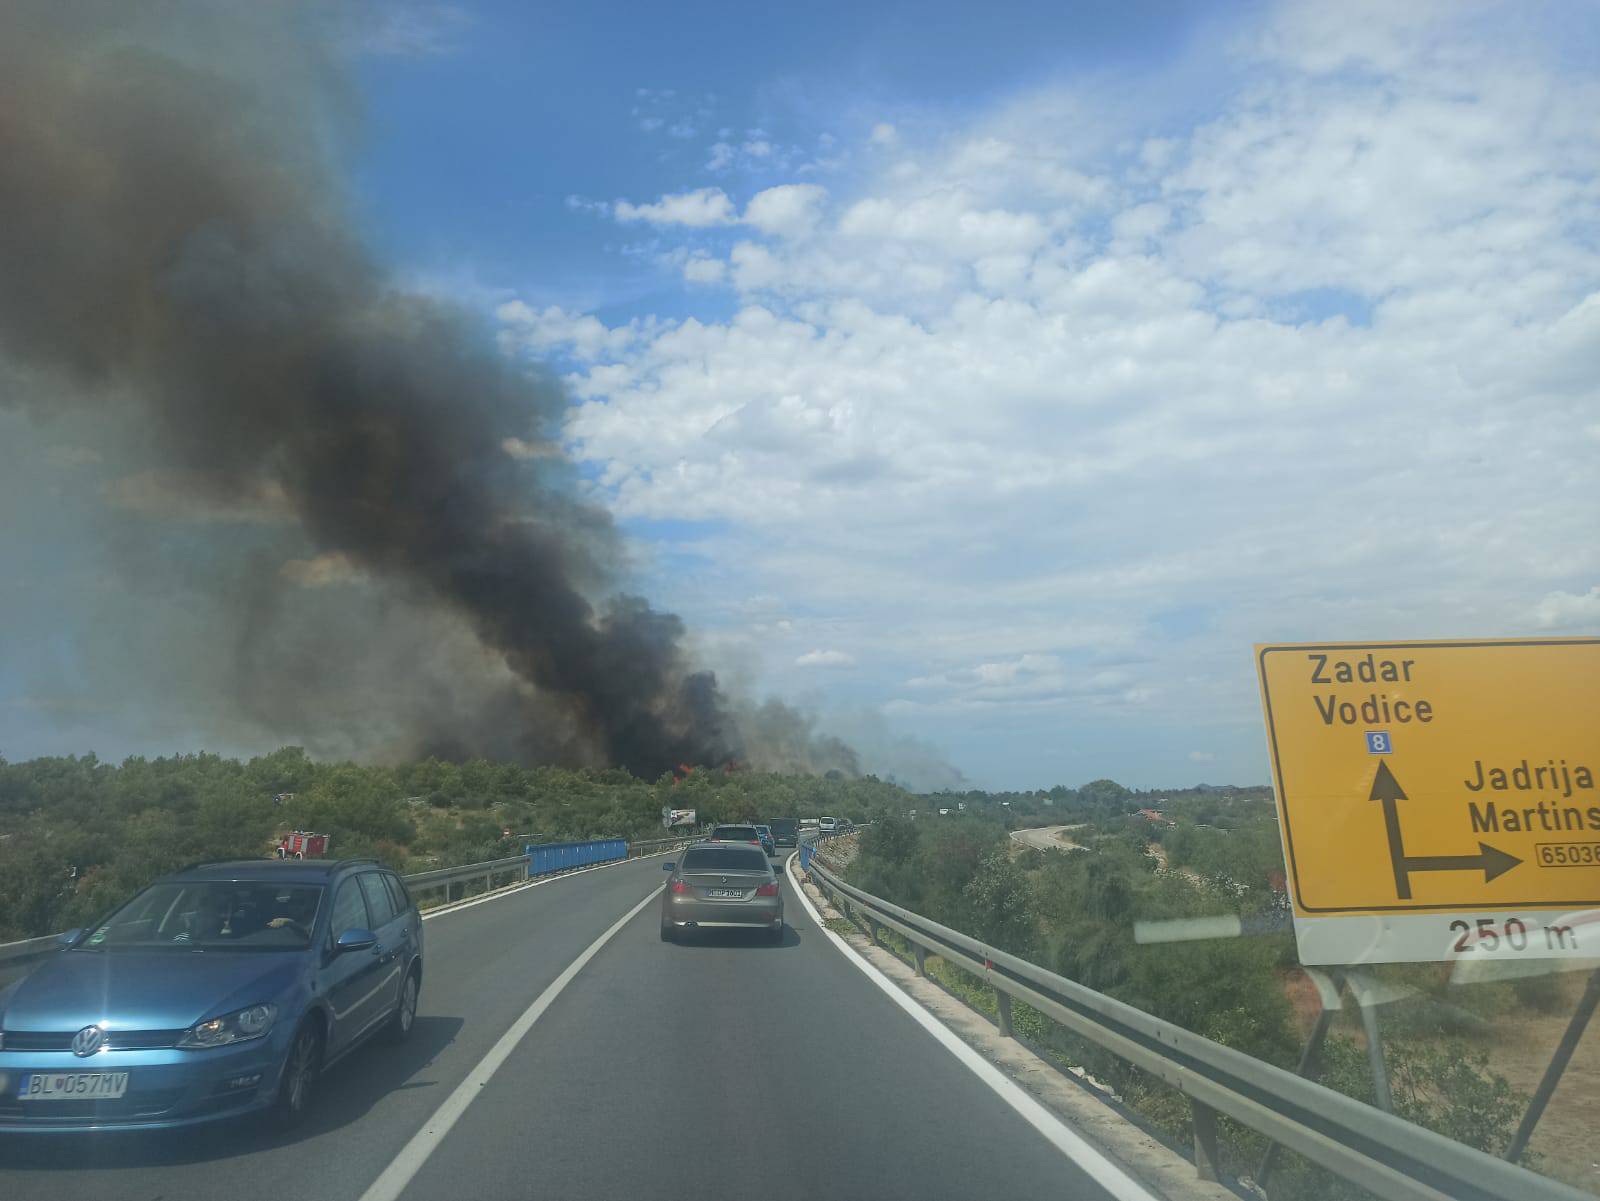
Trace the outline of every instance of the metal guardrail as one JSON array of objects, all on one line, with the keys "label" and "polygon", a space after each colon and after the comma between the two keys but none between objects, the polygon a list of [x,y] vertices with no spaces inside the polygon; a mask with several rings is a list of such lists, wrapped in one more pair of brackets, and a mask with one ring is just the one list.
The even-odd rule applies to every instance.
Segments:
[{"label": "metal guardrail", "polygon": [[495,875],[513,873],[527,874],[528,856],[524,854],[503,859],[409,874],[401,877],[409,891],[424,891],[444,887],[448,893],[451,885],[484,879],[486,888],[493,888],[492,882]]},{"label": "metal guardrail", "polygon": [[983,979],[995,992],[1000,1034],[1012,1036],[1011,1001],[1021,1000],[1064,1028],[1184,1093],[1190,1101],[1195,1137],[1194,1159],[1201,1179],[1218,1179],[1217,1113],[1223,1114],[1382,1198],[1409,1201],[1595,1201],[1590,1195],[1415,1125],[1324,1086],[1193,1033],[852,886],[813,853],[805,866],[812,878],[847,915],[859,909],[875,944],[883,926],[896,932],[910,943],[918,974],[926,976],[925,958],[930,952]]},{"label": "metal guardrail", "polygon": [[636,842],[628,844],[628,857],[633,858],[655,853],[661,850],[673,848],[701,840],[704,836],[697,833],[693,835]]},{"label": "metal guardrail", "polygon": [[[465,885],[482,880],[486,891],[493,889],[495,877],[506,876],[547,874],[599,862],[614,861],[650,854],[661,848],[684,844],[697,839],[697,835],[692,838],[659,839],[626,844],[624,840],[593,840],[581,843],[541,844],[536,850],[550,850],[566,847],[590,846],[613,842],[623,845],[623,852],[608,859],[585,859],[581,862],[535,865],[530,854],[403,875],[402,879],[411,892],[424,892],[443,888],[448,901],[455,885]],[[59,935],[54,934],[0,945],[0,984],[5,983],[10,972],[57,950]]]}]

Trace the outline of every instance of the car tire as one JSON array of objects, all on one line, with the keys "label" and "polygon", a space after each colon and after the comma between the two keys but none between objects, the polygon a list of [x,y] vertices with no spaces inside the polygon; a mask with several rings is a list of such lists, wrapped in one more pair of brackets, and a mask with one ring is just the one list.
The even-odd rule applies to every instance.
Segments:
[{"label": "car tire", "polygon": [[670,943],[676,941],[676,933],[670,921],[663,919],[660,925],[660,937],[661,941]]},{"label": "car tire", "polygon": [[301,1124],[310,1108],[321,1067],[323,1051],[323,1037],[320,1025],[313,1019],[306,1019],[295,1033],[280,1079],[279,1088],[271,1110],[274,1122],[280,1129],[291,1129]]},{"label": "car tire", "polygon": [[385,1041],[393,1045],[404,1043],[411,1035],[414,1025],[420,989],[420,968],[413,966],[402,983],[397,1008],[384,1029]]},{"label": "car tire", "polygon": [[780,945],[784,942],[785,925],[780,921],[779,925],[768,931],[768,941],[773,945]]}]

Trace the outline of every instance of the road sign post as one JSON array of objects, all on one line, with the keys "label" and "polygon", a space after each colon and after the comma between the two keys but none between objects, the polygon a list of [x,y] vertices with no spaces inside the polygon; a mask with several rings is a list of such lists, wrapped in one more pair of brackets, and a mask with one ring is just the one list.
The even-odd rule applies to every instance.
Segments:
[{"label": "road sign post", "polygon": [[1600,639],[1258,645],[1257,660],[1297,940],[1302,963],[1328,965],[1479,958],[1596,958],[1600,950]]}]

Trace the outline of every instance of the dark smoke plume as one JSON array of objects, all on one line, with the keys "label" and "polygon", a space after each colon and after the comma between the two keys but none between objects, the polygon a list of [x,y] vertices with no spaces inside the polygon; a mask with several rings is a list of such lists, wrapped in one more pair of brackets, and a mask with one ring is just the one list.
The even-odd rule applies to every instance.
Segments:
[{"label": "dark smoke plume", "polygon": [[[528,723],[527,753],[602,760],[651,776],[677,763],[716,763],[743,753],[714,678],[688,664],[681,621],[633,597],[606,596],[620,552],[607,516],[575,497],[571,466],[552,456],[512,457],[506,445],[552,440],[565,402],[557,387],[508,365],[478,322],[444,302],[400,290],[369,254],[356,229],[337,163],[357,126],[325,9],[277,3],[198,4],[12,0],[0,7],[0,352],[10,363],[0,402],[40,416],[68,404],[130,434],[126,450],[155,473],[128,486],[138,502],[165,487],[225,512],[276,511],[321,558],[382,582],[407,603],[463,623],[508,673],[494,688],[499,731],[442,711],[421,736],[449,754],[508,750],[503,723]],[[258,678],[289,668],[253,655],[248,623],[235,652]]]}]

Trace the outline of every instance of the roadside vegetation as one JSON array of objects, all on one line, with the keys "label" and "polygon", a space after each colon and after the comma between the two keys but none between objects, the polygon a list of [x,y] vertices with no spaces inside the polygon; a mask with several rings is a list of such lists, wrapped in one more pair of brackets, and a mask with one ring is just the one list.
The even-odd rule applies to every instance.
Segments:
[{"label": "roadside vegetation", "polygon": [[389,766],[315,762],[294,746],[245,761],[204,754],[104,763],[92,755],[0,763],[0,942],[47,934],[92,921],[148,882],[187,863],[209,859],[270,855],[280,834],[303,829],[329,835],[331,857],[374,856],[402,872],[483,861],[518,853],[525,843],[605,837],[662,838],[661,808],[696,809],[699,823],[829,814],[860,821],[914,804],[904,791],[874,778],[794,777],[742,771],[684,770],[647,782],[620,770],[580,770],[435,760]]},{"label": "roadside vegetation", "polygon": [[[1254,1057],[1294,1071],[1318,1005],[1288,929],[1281,846],[1269,789],[1213,788],[1140,794],[1105,780],[1041,794],[963,794],[954,813],[928,818],[927,801],[955,809],[946,798],[923,798],[916,819],[898,813],[864,830],[846,876],[857,886]],[[1398,1114],[1494,1155],[1506,1148],[1528,1099],[1492,1064],[1485,1048],[1514,1016],[1557,1013],[1570,1004],[1564,980],[1548,975],[1454,988],[1447,965],[1385,965],[1373,974],[1406,992],[1408,1000],[1383,1009],[1384,1044]],[[1091,1076],[1157,1131],[1188,1146],[1189,1108],[1182,1095],[1071,1036],[1025,1005],[1016,1006],[1016,1029],[1063,1065]],[[1353,1004],[1346,1006],[1322,1051],[1320,1082],[1371,1103],[1372,1087],[1365,1044]],[[1265,932],[1244,937],[1151,943],[1135,941],[1137,923],[1233,914]],[[1292,1155],[1280,1155],[1270,1181],[1272,1197],[1341,1198],[1366,1195]],[[1267,1144],[1250,1131],[1223,1121],[1225,1168],[1236,1177],[1254,1178]],[[951,990],[992,1015],[992,990],[948,962],[930,960],[930,973]],[[1066,825],[1076,849],[1036,850],[1008,837],[1013,828]]]}]

